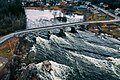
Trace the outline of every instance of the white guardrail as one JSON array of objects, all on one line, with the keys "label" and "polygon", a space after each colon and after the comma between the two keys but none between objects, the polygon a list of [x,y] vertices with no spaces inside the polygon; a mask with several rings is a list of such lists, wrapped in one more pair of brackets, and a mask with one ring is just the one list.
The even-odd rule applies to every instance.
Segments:
[{"label": "white guardrail", "polygon": [[99,9],[100,10],[106,14],[115,18],[113,20],[109,20],[97,21],[90,21],[82,22],[78,22],[63,24],[56,25],[41,27],[29,29],[24,30],[12,33],[7,35],[0,38],[0,44],[13,37],[16,35],[23,33],[25,33],[33,31],[45,30],[54,29],[58,28],[67,27],[78,25],[82,25],[94,23],[107,23],[116,22],[120,22],[120,18],[117,16],[116,16],[109,12],[105,10],[94,5],[92,5],[95,9]]}]

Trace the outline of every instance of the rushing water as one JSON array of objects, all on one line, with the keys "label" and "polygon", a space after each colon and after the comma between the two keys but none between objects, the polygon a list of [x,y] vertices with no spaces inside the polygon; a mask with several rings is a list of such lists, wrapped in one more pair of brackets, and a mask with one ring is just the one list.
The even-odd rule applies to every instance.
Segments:
[{"label": "rushing water", "polygon": [[[37,35],[36,38],[36,42],[33,46],[32,50],[34,50],[36,54],[35,58],[34,59],[35,63],[37,63],[36,66],[38,71],[38,75],[41,79],[46,80],[119,80],[120,78],[120,54],[119,50],[120,46],[120,41],[116,39],[110,37],[104,36],[95,36],[95,34],[88,31],[85,32],[81,31],[78,30],[78,33],[72,34],[74,33],[66,32],[65,31],[66,37],[59,37],[53,34],[51,35],[50,40],[40,37],[41,35],[42,34]],[[43,64],[41,62],[45,60],[50,60],[52,67],[53,70],[49,73],[45,72],[43,72],[40,66]],[[32,39],[33,38],[29,37],[28,38],[29,34],[27,35],[27,40],[32,41]]]},{"label": "rushing water", "polygon": [[27,9],[25,10],[27,17],[27,28],[30,29],[28,28],[33,28],[47,26],[58,24],[62,24],[64,22],[54,21],[54,14],[56,18],[57,17],[61,17],[60,16],[62,17],[65,16],[67,17],[67,22],[66,23],[76,22],[81,21],[83,21],[84,16],[82,15],[71,15],[71,16],[63,14],[60,10],[46,10],[40,11],[42,10],[35,10]]},{"label": "rushing water", "polygon": [[[47,36],[48,31],[39,31],[30,33],[22,34],[18,35],[21,36],[23,41],[27,41],[30,45],[27,45],[28,50],[27,48],[25,55],[21,58],[27,57],[27,58],[31,63],[26,65],[24,62],[19,65],[21,66],[18,66],[18,70],[13,64],[11,71],[5,76],[4,76],[2,80],[8,80],[9,76],[11,76],[9,80],[13,80],[14,74],[17,79],[16,80],[66,80],[120,80],[120,41],[116,39],[103,35],[96,36],[95,34],[88,31],[83,31],[77,30],[77,33],[73,33],[69,32],[71,28],[67,28],[66,32],[65,33],[66,36],[62,37],[58,37],[58,35],[56,35],[60,30],[58,29],[50,30],[51,32],[50,40],[48,40],[46,34]],[[52,15],[48,17],[48,10],[44,11],[34,10],[26,10],[26,12],[28,20],[27,25],[28,23],[27,28],[32,28],[56,24],[62,24],[57,21],[55,22],[50,19],[54,17],[53,16],[51,12],[49,15]],[[68,22],[78,20],[81,20],[76,17],[73,18],[69,18]],[[23,43],[18,45],[23,46]],[[44,13],[45,11],[44,15],[41,14]],[[0,66],[2,65],[1,63]]]},{"label": "rushing water", "polygon": [[[95,36],[95,34],[88,31],[83,32],[78,30],[77,33],[74,34],[69,32],[65,32],[66,36],[67,37],[59,37],[55,35],[55,33],[57,33],[60,31],[58,30],[51,30],[54,34],[52,34],[50,38],[50,40],[48,40],[45,38],[43,37],[46,37],[46,31],[43,31],[37,32],[33,34],[27,34],[25,38],[27,40],[30,42],[34,43],[33,46],[30,51],[34,51],[35,53],[33,60],[37,69],[37,73],[38,77],[42,80],[120,80],[120,41],[116,39],[110,37],[99,35],[101,36]],[[54,18],[53,13],[55,11],[44,10],[46,11],[32,10],[26,10],[26,12],[28,20],[28,27],[26,28],[32,28],[44,26],[57,24],[61,24],[61,22],[51,20]],[[52,71],[48,72],[42,70],[42,62],[46,60],[51,60],[49,61],[52,65]],[[82,16],[78,18],[78,16],[74,17],[67,17],[69,18],[67,22],[67,23],[71,22],[78,21],[83,18],[82,17]],[[34,42],[33,38],[36,38],[36,43]],[[61,11],[57,11],[58,13]]]}]

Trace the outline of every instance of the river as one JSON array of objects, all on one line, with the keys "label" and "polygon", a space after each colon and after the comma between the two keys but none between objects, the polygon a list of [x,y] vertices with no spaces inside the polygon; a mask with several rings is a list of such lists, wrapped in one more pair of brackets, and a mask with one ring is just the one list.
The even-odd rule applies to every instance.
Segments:
[{"label": "river", "polygon": [[[120,78],[120,66],[119,68],[120,62],[120,54],[119,50],[120,46],[120,41],[110,37],[105,36],[95,36],[95,34],[88,31],[85,32],[77,30],[78,33],[76,33],[74,34],[69,32],[65,32],[66,36],[67,37],[59,37],[53,34],[51,35],[50,40],[40,37],[42,35],[37,35],[36,38],[36,42],[37,43],[33,44],[32,50],[36,53],[35,60],[37,62],[36,66],[38,71],[39,77],[43,78],[43,80],[57,80],[56,78],[52,79],[50,76],[50,72],[49,75],[44,72],[42,72],[45,75],[41,74],[41,71],[42,71],[40,67],[42,63],[42,61],[46,60],[50,60],[53,70],[53,74],[61,80],[119,80]],[[27,36],[27,40],[32,41],[32,38]],[[53,76],[52,74],[51,76]]]},{"label": "river", "polygon": [[[41,10],[43,11],[39,10],[35,10],[27,9],[25,10],[27,17],[27,29],[40,27],[53,25],[67,23],[76,22],[81,21],[82,22],[84,18],[84,15],[71,15],[71,16],[63,14],[60,10]],[[56,20],[54,20],[54,17],[59,17],[59,16],[63,17],[63,16],[67,17],[67,22],[60,22]]]},{"label": "river", "polygon": [[[65,31],[65,36],[61,36],[61,37],[56,34],[61,30],[58,29],[54,30],[50,30],[51,34],[49,41],[46,37],[47,37],[47,32],[49,31],[43,31],[33,32],[19,35],[24,39],[22,40],[26,40],[31,43],[28,47],[30,50],[25,53],[28,54],[28,57],[31,62],[29,65],[25,66],[25,64],[22,68],[23,70],[19,75],[21,79],[22,80],[28,80],[32,76],[31,75],[35,77],[37,76],[41,80],[120,80],[120,41],[111,37],[105,35],[101,35],[97,36],[93,33],[89,31],[82,31],[78,29],[76,33],[72,33],[69,31]],[[46,11],[34,10],[26,10],[27,17],[28,23],[27,28],[34,28],[49,25],[58,24],[62,24],[62,22],[58,22],[58,21],[55,22],[51,20],[53,17],[51,11],[45,10]],[[78,17],[72,17],[67,21],[68,23],[71,21],[80,20],[80,18],[77,20]],[[48,14],[50,15],[48,18]]]}]

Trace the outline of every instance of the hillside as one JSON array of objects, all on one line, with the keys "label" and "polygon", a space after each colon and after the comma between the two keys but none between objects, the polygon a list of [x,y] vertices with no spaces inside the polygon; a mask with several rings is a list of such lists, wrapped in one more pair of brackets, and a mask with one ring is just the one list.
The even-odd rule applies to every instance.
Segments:
[{"label": "hillside", "polygon": [[120,9],[120,1],[118,0],[87,0],[90,1],[94,4],[98,4],[102,2],[106,4],[110,5],[109,8],[115,9],[119,7]]},{"label": "hillside", "polygon": [[19,0],[0,0],[0,36],[5,35],[20,29],[25,29],[26,27],[26,16],[24,10],[24,8],[22,8],[21,1]]}]

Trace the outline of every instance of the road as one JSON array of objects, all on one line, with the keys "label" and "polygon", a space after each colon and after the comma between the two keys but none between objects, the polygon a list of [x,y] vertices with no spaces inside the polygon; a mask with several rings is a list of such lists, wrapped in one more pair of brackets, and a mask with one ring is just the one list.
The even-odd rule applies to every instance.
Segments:
[{"label": "road", "polygon": [[106,14],[114,18],[113,20],[109,20],[97,21],[90,21],[82,22],[78,22],[63,24],[55,25],[42,27],[30,29],[28,29],[16,32],[9,34],[0,38],[0,44],[13,37],[16,35],[23,33],[32,32],[33,31],[46,30],[54,29],[58,28],[67,27],[78,25],[82,25],[94,23],[107,23],[116,22],[120,22],[120,18],[117,16],[116,16],[109,12],[105,10],[94,5],[92,5],[94,8],[100,10]]},{"label": "road", "polygon": [[119,19],[120,17],[117,16],[101,8],[94,5],[92,5],[95,9],[99,10],[108,15],[115,18],[115,19]]}]

